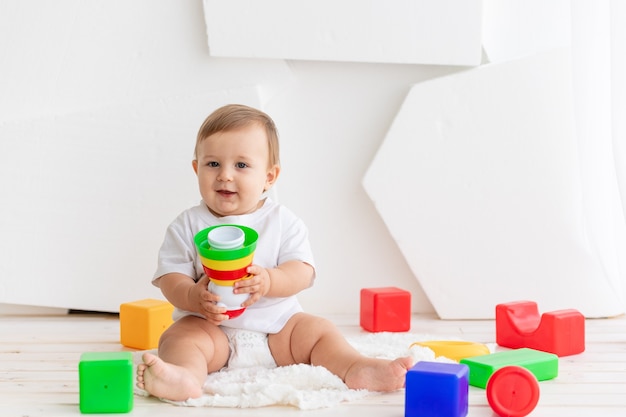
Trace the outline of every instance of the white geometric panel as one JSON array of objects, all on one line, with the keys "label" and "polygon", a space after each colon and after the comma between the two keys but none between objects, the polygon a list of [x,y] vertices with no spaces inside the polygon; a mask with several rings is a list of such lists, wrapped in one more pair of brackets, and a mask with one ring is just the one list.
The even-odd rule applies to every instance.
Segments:
[{"label": "white geometric panel", "polygon": [[224,1],[204,0],[204,8],[210,55],[215,56],[365,62],[431,64],[475,66],[481,63],[481,36],[482,0],[375,0],[366,2],[359,0],[326,0],[308,1],[274,0],[253,1],[239,0]]},{"label": "white geometric panel", "polygon": [[411,268],[440,317],[446,319],[493,318],[496,303],[522,299],[536,300],[543,311],[574,307],[587,316],[610,316],[624,312],[616,277],[608,275],[596,255],[599,248],[590,246],[585,234],[586,216],[597,215],[583,211],[579,155],[574,126],[572,87],[569,50],[563,49],[507,63],[485,65],[468,71],[417,84],[412,88],[364,178],[363,184]]},{"label": "white geometric panel", "polygon": [[[5,303],[115,312],[123,302],[146,298],[162,298],[161,292],[150,284],[158,250],[168,223],[184,209],[198,203],[200,199],[191,165],[197,127],[210,110],[232,101],[261,106],[256,87],[235,91],[216,91],[214,95],[200,94],[193,96],[145,100],[139,105],[116,105],[63,116],[41,118],[15,123],[0,124],[0,185],[4,198],[0,211],[0,251],[3,255],[0,270],[0,303]],[[23,168],[26,157],[29,169]]]},{"label": "white geometric panel", "polygon": [[291,80],[292,73],[285,61],[216,59],[206,56],[205,29],[200,2],[158,2],[158,7],[150,0],[126,2],[121,13],[119,2],[85,3],[79,5],[74,2],[22,2],[13,0],[0,2],[0,175],[0,303],[106,311],[117,311],[122,302],[163,296],[150,282],[164,230],[177,214],[200,200],[191,163],[197,128],[210,111],[226,103],[238,102],[261,107]]}]

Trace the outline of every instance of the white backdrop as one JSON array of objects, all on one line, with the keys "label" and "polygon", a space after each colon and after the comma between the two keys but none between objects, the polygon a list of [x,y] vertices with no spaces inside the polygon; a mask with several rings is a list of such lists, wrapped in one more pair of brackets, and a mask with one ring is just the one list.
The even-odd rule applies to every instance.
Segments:
[{"label": "white backdrop", "polygon": [[[297,42],[298,32],[281,37],[298,56],[277,59],[257,49],[236,58],[212,56],[204,11],[229,12],[227,6],[212,2],[166,0],[57,2],[8,0],[0,3],[0,188],[0,302],[94,310],[115,311],[121,302],[160,295],[148,284],[165,227],[178,212],[199,200],[190,163],[195,133],[203,118],[218,105],[236,101],[262,107],[276,119],[281,133],[283,173],[276,190],[279,199],[307,221],[319,268],[316,286],[300,295],[306,310],[319,313],[358,313],[358,291],[364,287],[395,285],[413,292],[413,311],[432,312],[433,307],[361,183],[412,85],[465,72],[469,66],[450,66],[453,50],[442,48],[439,65],[385,63],[384,54],[362,53],[361,58],[321,57]],[[603,222],[586,225],[589,246],[621,295],[624,287],[623,213],[619,188],[624,196],[625,155],[623,114],[625,109],[623,24],[625,7],[617,1],[554,1],[549,8],[542,1],[487,0],[473,3],[482,13],[464,13],[465,19],[450,15],[453,4],[424,1],[413,3],[406,1],[380,2],[402,16],[403,7],[419,5],[445,21],[457,20],[457,27],[475,31],[475,20],[482,15],[482,45],[487,60],[503,61],[589,40],[589,48],[572,49],[579,71],[572,76],[579,82],[575,110],[581,151],[590,157],[580,168],[586,185],[586,209],[611,215],[590,217]],[[333,45],[334,37],[357,30],[349,7],[328,10],[335,15],[320,39]],[[480,47],[480,35],[462,37],[471,48]],[[373,45],[377,39],[347,39],[356,46]],[[281,17],[281,0],[263,2]],[[576,36],[570,36],[570,22],[578,22]],[[335,2],[314,2],[319,7],[331,7]],[[240,21],[233,12],[222,19]],[[401,38],[396,43],[405,45],[412,40]]]},{"label": "white backdrop", "polygon": [[[361,187],[360,179],[411,83],[453,71],[449,68],[363,64],[345,64],[265,59],[216,58],[209,55],[202,2],[173,0],[57,2],[8,0],[0,3],[0,195],[0,302],[107,311],[116,310],[122,302],[160,295],[149,283],[156,264],[156,254],[167,224],[183,209],[200,201],[190,163],[197,129],[208,113],[227,102],[242,102],[264,108],[275,117],[281,132],[284,169],[276,189],[279,198],[309,223],[319,271],[316,286],[302,294],[301,301],[310,312],[358,312],[359,289],[365,286],[396,285],[413,292],[415,311],[433,310]],[[376,251],[367,241],[374,235],[381,249]],[[342,143],[332,155],[327,152],[328,145]],[[376,252],[380,260],[363,263]],[[343,227],[357,233],[342,237]]]}]

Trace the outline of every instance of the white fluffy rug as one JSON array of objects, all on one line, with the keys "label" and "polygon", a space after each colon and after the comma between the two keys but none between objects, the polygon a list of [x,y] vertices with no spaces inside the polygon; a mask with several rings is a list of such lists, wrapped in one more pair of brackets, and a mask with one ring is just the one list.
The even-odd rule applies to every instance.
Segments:
[{"label": "white fluffy rug", "polygon": [[[171,402],[176,405],[187,406],[238,407],[243,408],[260,407],[274,405],[288,405],[304,410],[332,407],[342,402],[356,400],[375,393],[364,390],[351,390],[341,380],[323,367],[300,364],[274,368],[258,367],[227,369],[208,375],[204,388],[205,393],[202,397],[181,402]],[[371,333],[348,337],[348,341],[359,351],[366,356],[392,359],[410,355],[417,361],[423,360],[445,362],[453,362],[443,357],[435,358],[433,351],[428,348],[417,346],[410,348],[411,344],[418,341],[441,340],[441,337],[434,338],[423,335],[408,333]],[[139,363],[142,352],[136,352],[135,363]],[[140,395],[149,395],[144,391],[136,388],[136,393]]]}]

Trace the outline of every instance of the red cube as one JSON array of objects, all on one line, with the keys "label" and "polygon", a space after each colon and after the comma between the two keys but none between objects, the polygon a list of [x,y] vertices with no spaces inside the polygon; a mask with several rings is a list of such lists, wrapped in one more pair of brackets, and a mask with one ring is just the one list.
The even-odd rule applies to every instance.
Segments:
[{"label": "red cube", "polygon": [[382,287],[380,288],[367,288],[361,289],[360,296],[360,326],[364,329],[371,332],[404,332],[410,330],[411,320],[411,293],[407,291],[394,287]]}]

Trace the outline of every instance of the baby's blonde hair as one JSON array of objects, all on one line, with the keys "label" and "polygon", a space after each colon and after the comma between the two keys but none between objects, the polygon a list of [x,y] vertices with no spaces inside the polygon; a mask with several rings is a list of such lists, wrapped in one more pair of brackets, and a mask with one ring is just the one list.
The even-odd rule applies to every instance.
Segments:
[{"label": "baby's blonde hair", "polygon": [[251,124],[256,123],[260,125],[265,129],[268,140],[269,154],[268,167],[280,164],[279,151],[278,131],[273,120],[264,112],[248,106],[237,104],[229,104],[217,109],[206,118],[198,131],[194,155],[197,160],[198,154],[198,148],[201,142],[213,134],[245,127]]}]

